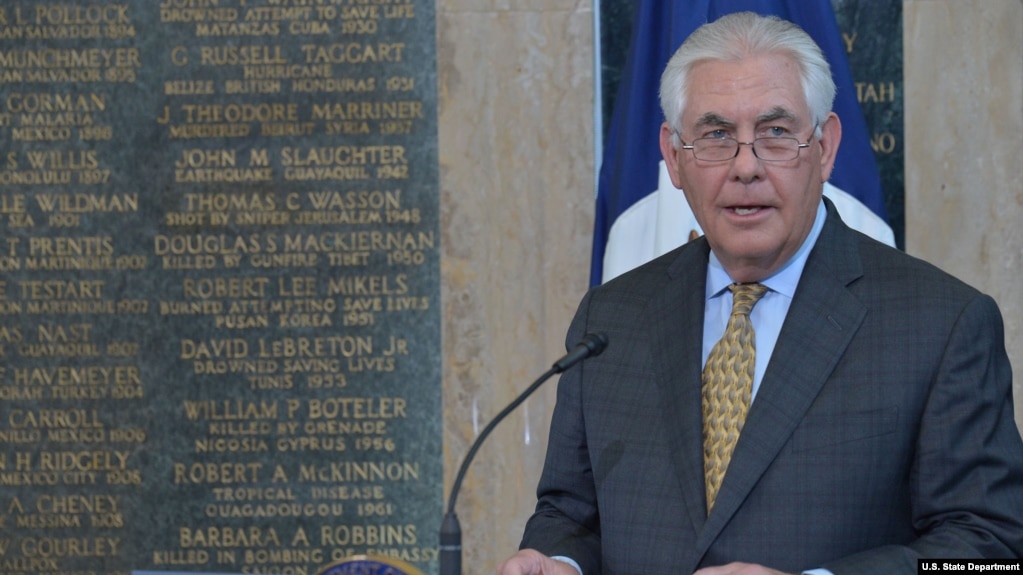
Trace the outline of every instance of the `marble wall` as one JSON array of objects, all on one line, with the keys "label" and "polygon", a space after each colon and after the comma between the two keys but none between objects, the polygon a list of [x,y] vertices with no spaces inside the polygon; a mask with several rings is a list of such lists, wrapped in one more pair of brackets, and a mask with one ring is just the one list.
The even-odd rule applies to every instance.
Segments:
[{"label": "marble wall", "polygon": [[[593,213],[593,47],[592,0],[437,0],[442,233],[445,486],[449,486],[471,442],[493,416],[564,352],[564,330],[587,286]],[[1007,347],[1018,373],[1023,373],[1023,181],[1017,156],[1023,147],[1023,0],[904,0],[906,147],[906,249],[963,278],[999,300],[1006,322]],[[458,512],[463,527],[464,574],[487,574],[516,549],[521,529],[534,504],[534,487],[542,465],[555,385],[552,380],[502,423],[474,460],[459,496]],[[1016,376],[1017,420],[1023,423],[1023,378]]]},{"label": "marble wall", "polygon": [[1015,368],[1016,421],[1023,427],[1023,247],[1023,171],[1019,157],[1023,144],[1023,0],[904,0],[904,60],[906,159],[906,249],[976,286],[998,300],[1005,320],[1006,346]]},{"label": "marble wall", "polygon": [[[589,0],[438,0],[439,150],[440,157],[444,395],[445,485],[449,486],[472,441],[483,427],[564,352],[564,332],[587,285],[593,214],[593,14]],[[459,496],[458,514],[462,525],[464,574],[490,573],[501,559],[516,551],[520,532],[535,502],[534,489],[542,465],[556,382],[551,381],[504,421],[476,456]]]}]

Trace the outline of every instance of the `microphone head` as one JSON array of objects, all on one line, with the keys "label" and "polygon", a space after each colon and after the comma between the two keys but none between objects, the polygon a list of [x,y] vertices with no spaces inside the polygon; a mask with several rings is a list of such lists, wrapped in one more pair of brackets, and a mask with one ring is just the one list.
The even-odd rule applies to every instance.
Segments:
[{"label": "microphone head", "polygon": [[593,332],[585,335],[582,339],[580,343],[585,346],[589,351],[589,357],[593,357],[602,353],[608,345],[608,338],[603,332]]},{"label": "microphone head", "polygon": [[596,356],[603,352],[608,343],[608,337],[602,333],[589,333],[584,336],[569,353],[554,363],[553,368],[555,372],[559,373],[565,370],[586,358]]}]

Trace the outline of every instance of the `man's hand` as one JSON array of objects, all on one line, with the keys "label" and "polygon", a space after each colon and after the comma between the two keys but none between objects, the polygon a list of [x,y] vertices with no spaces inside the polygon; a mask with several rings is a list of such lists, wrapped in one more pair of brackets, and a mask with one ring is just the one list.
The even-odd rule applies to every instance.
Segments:
[{"label": "man's hand", "polygon": [[552,559],[532,549],[523,549],[497,567],[496,575],[578,575],[576,569],[568,563]]},{"label": "man's hand", "polygon": [[734,562],[726,565],[706,568],[697,571],[692,575],[789,575],[782,572],[767,568],[760,565]]}]

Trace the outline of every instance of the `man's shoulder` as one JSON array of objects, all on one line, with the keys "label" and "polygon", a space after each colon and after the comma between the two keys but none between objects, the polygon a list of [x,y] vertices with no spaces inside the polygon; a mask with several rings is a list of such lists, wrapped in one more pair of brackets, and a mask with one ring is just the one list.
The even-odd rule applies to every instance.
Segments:
[{"label": "man's shoulder", "polygon": [[665,284],[684,279],[691,274],[705,275],[709,250],[705,238],[701,237],[673,249],[609,280],[599,287],[612,291],[621,290],[643,292],[662,288]]},{"label": "man's shoulder", "polygon": [[862,268],[862,279],[864,283],[876,285],[892,293],[938,294],[957,299],[972,299],[981,293],[967,282],[932,263],[923,259],[875,240],[850,228],[849,233],[854,234],[856,249]]},{"label": "man's shoulder", "polygon": [[656,321],[656,316],[675,316],[681,308],[689,309],[696,299],[702,295],[705,289],[707,260],[706,249],[694,244],[706,241],[699,238],[622,274],[590,290],[584,304],[591,315],[619,318],[615,321],[637,320],[641,322]]}]

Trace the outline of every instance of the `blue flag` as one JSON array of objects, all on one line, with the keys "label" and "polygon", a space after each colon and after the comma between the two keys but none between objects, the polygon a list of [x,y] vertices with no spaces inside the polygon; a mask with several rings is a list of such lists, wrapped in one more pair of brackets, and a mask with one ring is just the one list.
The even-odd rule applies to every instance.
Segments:
[{"label": "blue flag", "polygon": [[[640,0],[634,20],[629,50],[619,86],[599,174],[591,269],[591,285],[601,284],[604,278],[604,260],[613,225],[620,216],[638,203],[651,200],[659,185],[659,131],[663,118],[658,99],[660,75],[672,54],[697,27],[732,12],[751,11],[765,15],[775,15],[795,23],[805,30],[821,48],[830,65],[837,91],[833,109],[842,120],[842,141],[826,193],[835,187],[868,208],[874,225],[887,228],[881,182],[866,123],[859,105],[843,42],[830,0]],[[629,228],[649,235],[649,225],[634,223]]]}]

